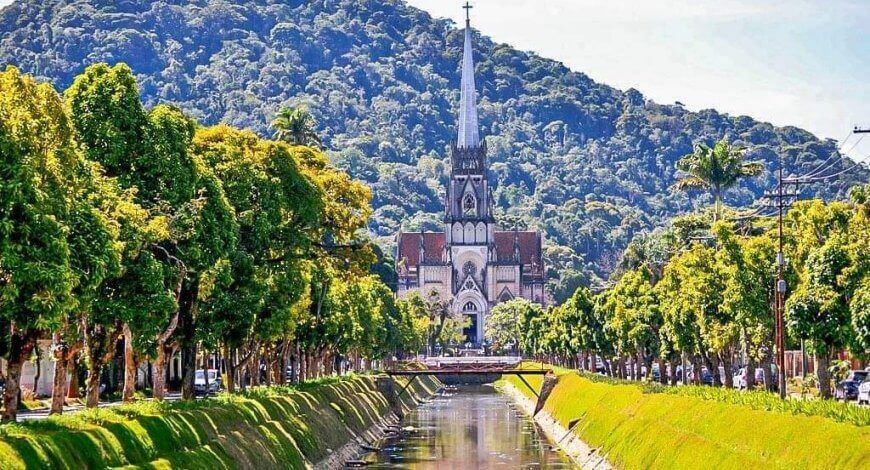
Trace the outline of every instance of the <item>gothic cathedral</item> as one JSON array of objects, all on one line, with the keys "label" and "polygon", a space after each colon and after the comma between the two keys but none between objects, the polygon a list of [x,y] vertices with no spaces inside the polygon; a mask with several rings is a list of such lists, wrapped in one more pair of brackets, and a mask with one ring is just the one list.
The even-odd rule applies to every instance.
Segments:
[{"label": "gothic cathedral", "polygon": [[479,134],[470,20],[466,20],[462,65],[460,105],[456,140],[452,145],[450,178],[446,194],[444,222],[445,232],[399,233],[397,243],[398,296],[403,297],[415,290],[425,298],[436,292],[441,299],[449,302],[455,314],[467,315],[471,324],[465,331],[467,341],[479,346],[483,340],[484,325],[489,311],[496,303],[520,297],[545,305],[548,301],[544,290],[545,272],[542,256],[542,237],[538,231],[499,231],[494,217],[492,192],[488,179],[488,163],[486,145]]}]

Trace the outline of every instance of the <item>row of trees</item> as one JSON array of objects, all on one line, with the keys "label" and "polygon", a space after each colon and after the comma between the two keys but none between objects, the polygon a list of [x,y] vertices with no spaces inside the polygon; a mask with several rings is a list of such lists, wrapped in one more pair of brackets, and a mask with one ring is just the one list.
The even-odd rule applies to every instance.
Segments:
[{"label": "row of trees", "polygon": [[[684,174],[675,189],[701,188],[711,192],[715,203],[711,215],[695,214],[676,218],[669,228],[636,237],[628,246],[608,288],[596,295],[581,286],[565,304],[545,310],[523,300],[496,306],[486,328],[497,347],[517,344],[526,354],[547,355],[551,360],[592,368],[594,354],[603,358],[605,370],[614,375],[639,379],[643,370],[648,379],[657,361],[661,382],[677,383],[677,364],[693,364],[696,372],[704,365],[712,374],[713,383],[732,386],[732,364],[737,359],[750,371],[763,364],[765,386],[771,389],[774,335],[772,306],[777,264],[777,233],[772,219],[729,215],[720,202],[724,191],[736,185],[740,177],[759,174],[761,164],[743,161],[743,151],[722,141],[711,147],[700,145],[677,165]],[[793,346],[801,340],[815,357],[821,396],[830,397],[829,361],[843,349],[865,358],[870,350],[870,184],[852,187],[849,202],[801,201],[785,217],[784,231],[785,277],[791,293],[785,304],[786,329]],[[748,373],[747,386],[753,388],[754,374]],[[720,366],[727,372],[720,378]]]},{"label": "row of trees", "polygon": [[[765,371],[765,387],[772,389],[774,326],[772,308],[777,249],[775,232],[764,224],[742,235],[731,221],[719,221],[712,225],[712,241],[684,239],[679,234],[685,223],[700,221],[697,216],[677,220],[674,227],[634,241],[625,255],[627,267],[611,287],[597,294],[581,286],[566,303],[545,310],[522,299],[495,306],[486,331],[499,349],[517,345],[527,355],[542,355],[553,361],[574,367],[595,368],[594,355],[602,358],[607,373],[624,378],[649,379],[657,362],[661,382],[675,383],[678,365],[693,364],[696,372],[703,365],[712,373],[714,384],[732,386],[733,361],[738,360],[750,371],[761,365]],[[786,278],[792,292],[786,302],[785,318],[788,338],[794,348],[802,339],[815,358],[821,397],[831,396],[829,365],[836,353],[846,350],[859,357],[870,355],[870,185],[852,188],[853,201],[825,203],[818,200],[801,202],[788,212],[785,221]],[[754,374],[747,374],[747,387],[754,387]],[[723,378],[719,373],[720,365],[726,372]]]},{"label": "row of trees", "polygon": [[[288,367],[296,380],[333,372],[337,364],[359,368],[402,349],[413,349],[427,326],[412,308],[397,304],[389,287],[369,271],[379,251],[361,236],[371,214],[369,188],[328,164],[305,113],[282,112],[276,120],[276,141],[264,140],[252,132],[221,125],[205,128],[173,106],[143,107],[132,71],[124,64],[91,66],[60,96],[50,84],[41,83],[11,67],[0,73],[0,335],[0,355],[7,360],[4,420],[14,420],[18,406],[21,370],[41,339],[51,338],[56,367],[51,412],[62,412],[68,375],[85,366],[87,406],[98,405],[101,372],[114,357],[119,339],[124,344],[124,400],[134,399],[138,365],[145,361],[151,364],[153,397],[164,398],[167,360],[181,350],[184,398],[191,398],[197,361],[204,350],[225,362],[229,388],[232,392],[247,366],[266,364],[266,381],[283,383]],[[261,374],[253,373],[250,380],[256,384]]]}]

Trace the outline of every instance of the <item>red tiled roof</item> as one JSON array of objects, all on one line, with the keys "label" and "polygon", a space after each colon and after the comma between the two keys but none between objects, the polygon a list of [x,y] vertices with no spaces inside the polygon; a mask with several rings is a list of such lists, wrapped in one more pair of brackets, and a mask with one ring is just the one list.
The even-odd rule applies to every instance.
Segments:
[{"label": "red tiled roof", "polygon": [[402,233],[398,241],[398,256],[399,260],[406,259],[405,264],[407,267],[418,266],[420,263],[420,241],[422,235],[425,259],[424,262],[437,263],[442,262],[446,238],[444,232],[427,232],[423,233]]},{"label": "red tiled roof", "polygon": [[538,269],[542,269],[541,242],[538,232],[530,231],[522,231],[514,232],[494,232],[495,239],[496,259],[500,262],[509,262],[513,260],[514,254],[514,243],[516,237],[519,247],[521,264],[528,265],[535,264]]}]

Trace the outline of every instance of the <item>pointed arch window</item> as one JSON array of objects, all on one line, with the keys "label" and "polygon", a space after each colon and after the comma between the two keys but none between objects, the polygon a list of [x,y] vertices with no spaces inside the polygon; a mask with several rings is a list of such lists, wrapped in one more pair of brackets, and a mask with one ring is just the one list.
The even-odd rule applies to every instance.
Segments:
[{"label": "pointed arch window", "polygon": [[506,288],[500,293],[499,300],[501,302],[505,302],[509,301],[513,299],[513,296],[510,291]]},{"label": "pointed arch window", "polygon": [[464,196],[462,204],[463,212],[464,216],[472,216],[472,217],[477,215],[477,205],[475,197],[470,193],[469,193]]},{"label": "pointed arch window", "polygon": [[470,302],[466,302],[462,309],[463,312],[476,312],[478,311],[477,306],[474,302],[468,301]]}]

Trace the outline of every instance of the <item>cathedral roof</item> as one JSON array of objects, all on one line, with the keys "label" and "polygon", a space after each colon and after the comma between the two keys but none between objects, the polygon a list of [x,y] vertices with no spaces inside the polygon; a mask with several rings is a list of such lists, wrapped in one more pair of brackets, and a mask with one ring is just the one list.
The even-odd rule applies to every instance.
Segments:
[{"label": "cathedral roof", "polygon": [[542,270],[543,266],[542,259],[541,237],[538,231],[497,231],[494,233],[495,241],[496,261],[502,263],[509,263],[514,260],[515,248],[515,242],[519,249],[520,263],[524,265],[531,265],[535,266],[537,270]]},{"label": "cathedral roof", "polygon": [[421,264],[420,256],[421,238],[424,254],[424,263],[439,263],[443,262],[444,249],[446,242],[446,238],[444,232],[427,232],[421,233],[417,232],[403,233],[400,234],[398,242],[398,261],[404,260],[405,265],[409,267],[413,266],[417,266]]}]

